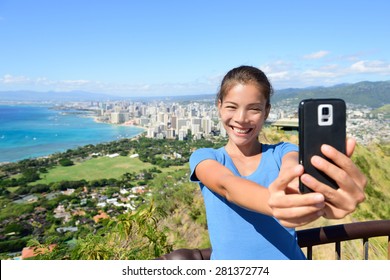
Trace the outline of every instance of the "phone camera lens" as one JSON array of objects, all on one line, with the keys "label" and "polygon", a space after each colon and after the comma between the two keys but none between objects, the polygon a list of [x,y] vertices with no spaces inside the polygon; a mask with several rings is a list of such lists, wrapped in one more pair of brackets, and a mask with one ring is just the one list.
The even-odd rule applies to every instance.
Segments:
[{"label": "phone camera lens", "polygon": [[322,114],[325,115],[329,115],[329,108],[327,107],[323,107],[322,110]]}]

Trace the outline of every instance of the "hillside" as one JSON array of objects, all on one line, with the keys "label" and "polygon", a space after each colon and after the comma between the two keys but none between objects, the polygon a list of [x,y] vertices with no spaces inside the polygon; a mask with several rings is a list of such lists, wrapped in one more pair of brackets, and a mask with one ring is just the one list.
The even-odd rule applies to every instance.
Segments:
[{"label": "hillside", "polygon": [[[297,230],[325,226],[364,221],[375,220],[390,219],[390,207],[389,203],[390,199],[390,143],[383,143],[381,144],[373,143],[367,146],[358,145],[353,156],[353,160],[368,178],[368,183],[366,189],[366,199],[358,208],[354,213],[340,220],[329,220],[322,217],[314,222],[297,229]],[[370,239],[369,259],[387,259],[387,251],[388,241],[386,237]],[[362,240],[354,240],[342,243],[343,259],[362,259]],[[273,142],[286,141],[298,144],[298,139],[296,135],[285,134],[280,131],[276,131],[271,128],[264,128],[263,141]],[[334,244],[315,246],[313,249],[313,259],[334,259]]]},{"label": "hillside", "polygon": [[343,84],[330,87],[320,87],[297,89],[291,89],[277,90],[273,98],[273,102],[277,102],[286,99],[300,100],[310,98],[342,98],[348,103],[364,105],[374,108],[378,108],[387,104],[390,104],[390,81],[372,82],[363,81],[358,83],[350,84]]},{"label": "hillside", "polygon": [[390,104],[388,104],[378,108],[372,112],[374,115],[383,114],[385,119],[389,119],[390,117]]},{"label": "hillside", "polygon": [[[175,168],[173,160],[171,166],[161,168],[146,161],[136,160],[128,163],[125,156],[110,159],[110,164],[105,157],[80,158],[76,155],[94,152],[92,145],[65,154],[74,160],[75,164],[68,167],[54,166],[46,168],[39,166],[43,176],[41,180],[23,187],[13,185],[2,189],[0,200],[0,218],[7,233],[27,230],[30,235],[23,236],[23,242],[44,247],[54,241],[59,242],[59,248],[52,253],[40,257],[46,259],[149,259],[175,249],[184,248],[205,248],[210,246],[208,236],[203,200],[198,185],[188,181],[189,172],[188,163],[182,163]],[[367,200],[361,204],[356,212],[342,220],[327,220],[322,218],[302,228],[306,228],[361,221],[390,218],[390,191],[389,187],[390,177],[390,145],[372,144],[366,147],[358,146],[352,159],[368,177]],[[137,197],[135,201],[139,207],[134,211],[126,212],[123,207],[111,207],[107,205],[102,208],[97,207],[92,197],[121,198],[120,188],[138,188],[144,186],[147,191]],[[99,146],[100,149],[129,149],[142,152],[141,147],[165,147],[167,150],[158,152],[165,153],[173,147],[178,148],[178,142],[144,139],[145,143],[133,141],[121,141]],[[289,141],[297,144],[297,136],[284,133],[268,127],[264,129],[263,141],[270,142]],[[372,242],[370,259],[386,259],[387,240],[380,239]],[[360,259],[361,241],[343,244],[343,250],[348,259]],[[27,193],[40,197],[36,203],[14,204],[9,201],[6,196],[16,197],[16,193]],[[325,245],[314,250],[313,259],[333,259],[333,248]],[[61,204],[70,212],[79,213],[66,222],[54,217],[52,213]],[[74,194],[55,197],[49,199],[46,192],[65,190],[71,187],[75,189]],[[98,173],[91,173],[93,163],[107,169],[105,174],[111,177],[104,180]],[[3,170],[3,175],[12,174],[13,182],[27,173],[18,174],[9,168]],[[212,146],[210,142],[204,141],[188,147],[186,143],[181,142],[189,151],[206,145]],[[109,218],[96,222],[91,219],[102,211],[109,213]],[[75,232],[58,233],[55,228],[64,227],[76,227],[80,228]],[[142,159],[154,161],[151,155],[161,157],[158,153],[150,153]],[[15,232],[11,239],[2,240],[3,246],[18,236]],[[31,161],[23,161],[24,165],[33,166]],[[69,247],[68,242],[76,242],[77,246]],[[27,226],[30,220],[34,221],[32,227]],[[51,222],[46,225],[45,219]],[[56,155],[61,158],[65,155]],[[67,172],[62,171],[69,168]]]},{"label": "hillside", "polygon": [[[300,229],[354,222],[382,219],[390,219],[390,206],[387,201],[390,201],[390,145],[381,145],[373,144],[366,147],[362,146],[358,146],[353,158],[355,163],[361,168],[368,178],[368,184],[366,190],[367,196],[366,201],[361,204],[355,213],[341,220],[329,220],[322,218]],[[207,231],[205,231],[205,219],[203,211],[202,198],[197,185],[186,183],[186,185],[192,198],[187,199],[193,202],[187,204],[179,203],[176,209],[162,222],[171,229],[170,239],[174,244],[173,248],[177,249],[182,248],[203,248],[208,247]],[[387,253],[387,242],[386,238],[378,238],[371,240],[370,255],[370,259],[386,259]],[[263,137],[263,141],[269,142],[288,141],[295,143],[298,141],[297,136],[282,133],[271,128],[266,128]],[[362,249],[361,240],[345,242],[342,247],[344,257],[348,259],[361,259]],[[313,252],[313,259],[334,259],[334,244],[328,245],[317,246]],[[198,215],[196,220],[191,219],[194,213],[194,208],[202,212]]]}]

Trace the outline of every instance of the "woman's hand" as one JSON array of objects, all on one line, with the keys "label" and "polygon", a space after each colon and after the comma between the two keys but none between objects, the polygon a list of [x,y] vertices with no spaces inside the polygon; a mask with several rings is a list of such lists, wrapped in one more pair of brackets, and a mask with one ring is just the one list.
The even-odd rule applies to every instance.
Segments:
[{"label": "woman's hand", "polygon": [[326,205],[324,209],[324,217],[331,219],[339,219],[344,217],[355,210],[358,205],[365,200],[364,190],[367,183],[367,180],[365,176],[357,167],[350,158],[352,155],[356,145],[355,139],[348,139],[346,144],[347,152],[347,156],[328,145],[323,145],[321,148],[322,153],[328,158],[334,162],[334,164],[318,156],[313,156],[311,160],[313,166],[322,171],[335,180],[339,187],[337,190],[334,189],[320,182],[307,174],[303,174],[301,177],[302,182],[316,192],[324,195],[326,201]]},{"label": "woman's hand", "polygon": [[288,227],[296,227],[304,225],[313,221],[324,215],[325,199],[324,195],[320,193],[316,193],[300,194],[298,188],[298,179],[303,173],[303,166],[296,164],[292,166],[280,173],[278,177],[268,188],[270,195],[268,202],[269,205],[272,210],[272,215],[279,220],[282,225]]}]

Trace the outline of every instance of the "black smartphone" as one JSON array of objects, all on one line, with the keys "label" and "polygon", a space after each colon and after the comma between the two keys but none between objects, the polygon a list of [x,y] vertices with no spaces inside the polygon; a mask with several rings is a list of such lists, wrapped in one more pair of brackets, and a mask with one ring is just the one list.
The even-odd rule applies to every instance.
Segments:
[{"label": "black smartphone", "polygon": [[[327,144],[346,154],[346,105],[343,99],[333,99],[308,99],[302,100],[299,104],[298,114],[299,120],[299,162],[303,165],[305,172],[311,175],[321,182],[335,189],[338,188],[337,183],[323,172],[315,168],[311,163],[312,156],[317,155],[329,160],[322,154],[320,149],[323,144]],[[313,191],[300,181],[299,187],[301,194]]]}]

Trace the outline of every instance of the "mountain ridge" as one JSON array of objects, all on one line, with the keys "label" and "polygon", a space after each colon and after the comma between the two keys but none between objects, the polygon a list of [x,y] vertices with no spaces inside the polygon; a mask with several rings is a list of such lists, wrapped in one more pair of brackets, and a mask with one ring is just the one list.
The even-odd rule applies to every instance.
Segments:
[{"label": "mountain ridge", "polygon": [[273,98],[273,102],[278,102],[285,99],[301,100],[311,98],[342,98],[348,103],[364,105],[375,108],[378,108],[390,103],[390,81],[383,81],[375,82],[363,81],[358,83],[348,84],[340,84],[329,87],[321,87],[297,89],[292,89],[276,90]]},{"label": "mountain ridge", "polygon": [[[322,86],[315,86],[303,88],[289,88],[276,90],[271,101],[276,103],[286,99],[299,100],[310,98],[342,98],[348,103],[366,105],[374,108],[378,108],[390,103],[390,80],[386,81],[379,81],[373,82],[367,81],[363,81],[355,83],[343,83],[328,87]],[[44,92],[25,90],[19,90],[17,91],[0,91],[0,102],[45,102],[49,101],[58,102],[85,101],[105,101],[128,100],[146,101],[147,100],[178,100],[183,101],[190,100],[215,99],[215,93],[211,94],[192,94],[176,96],[127,96],[129,97],[82,91],[52,91]]]}]

